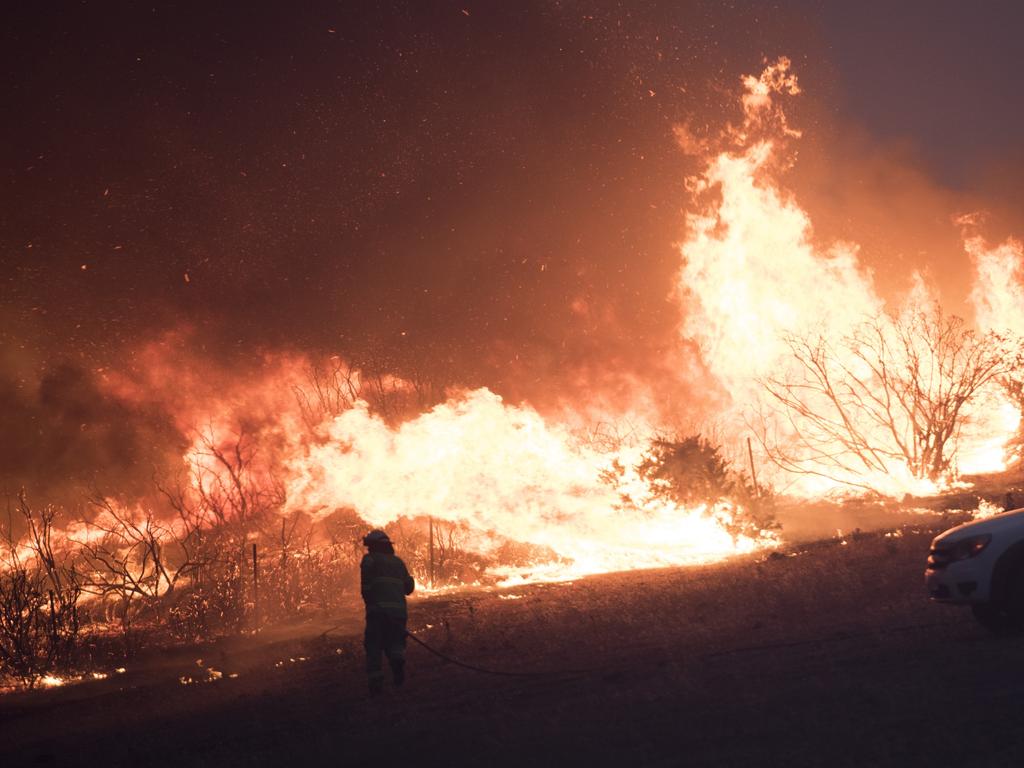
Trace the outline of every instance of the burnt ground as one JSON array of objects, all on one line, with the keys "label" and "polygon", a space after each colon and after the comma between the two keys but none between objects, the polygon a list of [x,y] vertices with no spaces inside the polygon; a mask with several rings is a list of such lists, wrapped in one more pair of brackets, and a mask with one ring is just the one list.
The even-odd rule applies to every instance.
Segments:
[{"label": "burnt ground", "polygon": [[[365,691],[357,612],[341,617],[337,634],[319,639],[323,626],[299,627],[289,639],[279,633],[174,651],[98,682],[5,696],[0,701],[0,765],[100,766],[509,765],[623,765],[708,766],[1022,765],[1024,755],[1024,640],[990,638],[963,609],[930,604],[923,595],[922,568],[934,526],[903,529],[897,538],[873,533],[791,549],[784,555],[746,557],[711,566],[604,575],[572,583],[430,597],[413,603],[411,627],[432,645],[474,664],[515,671],[586,669],[576,674],[500,678],[462,670],[410,644],[408,685],[370,701]],[[210,665],[226,675],[218,681],[181,685],[181,676],[204,680]]]}]

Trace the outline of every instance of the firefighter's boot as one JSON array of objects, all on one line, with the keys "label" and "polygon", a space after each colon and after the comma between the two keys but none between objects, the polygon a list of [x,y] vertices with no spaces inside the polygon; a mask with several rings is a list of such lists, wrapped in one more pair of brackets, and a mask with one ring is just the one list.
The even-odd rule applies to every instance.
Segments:
[{"label": "firefighter's boot", "polygon": [[394,683],[397,687],[401,687],[404,683],[405,677],[404,667],[405,661],[404,659],[395,659],[391,661]]},{"label": "firefighter's boot", "polygon": [[384,680],[382,672],[379,674],[371,674],[368,679],[369,696],[373,697],[382,693]]}]

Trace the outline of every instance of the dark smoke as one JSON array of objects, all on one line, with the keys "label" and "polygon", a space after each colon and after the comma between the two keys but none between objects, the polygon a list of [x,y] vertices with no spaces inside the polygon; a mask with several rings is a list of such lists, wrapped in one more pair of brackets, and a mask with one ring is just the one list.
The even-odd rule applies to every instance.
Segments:
[{"label": "dark smoke", "polygon": [[32,383],[7,377],[0,378],[0,400],[4,405],[0,417],[0,490],[10,498],[23,487],[36,500],[73,504],[100,493],[131,499],[153,493],[153,477],[165,472],[184,447],[182,435],[173,427],[168,415],[157,410],[130,405],[102,392],[90,371],[64,363]]}]

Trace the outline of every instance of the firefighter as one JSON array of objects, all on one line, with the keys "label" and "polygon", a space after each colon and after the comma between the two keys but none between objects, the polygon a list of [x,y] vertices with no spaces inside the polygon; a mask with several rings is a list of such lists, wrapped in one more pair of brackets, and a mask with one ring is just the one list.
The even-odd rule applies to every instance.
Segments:
[{"label": "firefighter", "polygon": [[368,551],[361,561],[361,593],[366,606],[366,624],[364,642],[370,695],[382,692],[384,677],[381,654],[387,655],[396,687],[404,683],[407,608],[406,596],[414,591],[414,581],[402,560],[395,555],[392,543],[384,531],[374,529],[362,540]]}]

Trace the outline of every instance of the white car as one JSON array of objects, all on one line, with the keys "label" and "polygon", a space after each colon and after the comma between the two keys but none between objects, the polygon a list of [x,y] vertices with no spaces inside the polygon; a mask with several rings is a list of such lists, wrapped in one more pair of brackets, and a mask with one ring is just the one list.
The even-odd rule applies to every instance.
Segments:
[{"label": "white car", "polygon": [[933,540],[927,562],[925,581],[930,597],[939,602],[970,605],[977,620],[990,630],[1001,633],[1024,631],[1024,507],[961,525],[944,532]]}]

